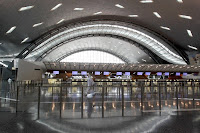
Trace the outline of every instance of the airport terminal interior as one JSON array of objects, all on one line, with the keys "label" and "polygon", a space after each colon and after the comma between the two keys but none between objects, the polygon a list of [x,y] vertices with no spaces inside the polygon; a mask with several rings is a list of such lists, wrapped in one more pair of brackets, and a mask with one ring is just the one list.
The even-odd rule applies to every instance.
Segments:
[{"label": "airport terminal interior", "polygon": [[200,133],[200,29],[199,0],[29,0],[0,0],[0,122],[0,133],[114,133]]}]

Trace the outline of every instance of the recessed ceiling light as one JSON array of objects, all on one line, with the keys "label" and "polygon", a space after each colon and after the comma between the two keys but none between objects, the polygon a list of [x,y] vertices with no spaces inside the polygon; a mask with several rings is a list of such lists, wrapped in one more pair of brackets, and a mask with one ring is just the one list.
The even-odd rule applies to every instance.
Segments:
[{"label": "recessed ceiling light", "polygon": [[166,30],[170,30],[170,28],[162,26],[159,27]]},{"label": "recessed ceiling light", "polygon": [[144,60],[143,58],[142,61],[146,62],[145,58]]},{"label": "recessed ceiling light", "polygon": [[186,19],[192,19],[192,17],[191,16],[183,15],[179,15],[179,17]]},{"label": "recessed ceiling light", "polygon": [[62,22],[66,19],[61,19],[61,20],[56,23],[58,24],[62,23]]},{"label": "recessed ceiling light", "polygon": [[187,30],[188,35],[191,37],[193,37],[193,35],[191,31],[192,30]]},{"label": "recessed ceiling light", "polygon": [[130,17],[138,17],[138,15],[127,15]]},{"label": "recessed ceiling light", "polygon": [[177,0],[177,2],[182,3],[183,3],[183,0]]},{"label": "recessed ceiling light", "polygon": [[34,6],[25,6],[27,7],[22,7],[17,11],[23,11],[32,9]]},{"label": "recessed ceiling light", "polygon": [[123,6],[119,4],[115,4],[116,7],[121,8],[125,8]]},{"label": "recessed ceiling light", "polygon": [[62,7],[62,3],[57,4],[55,7],[54,7],[50,10],[53,11],[60,7],[61,5]]},{"label": "recessed ceiling light", "polygon": [[7,34],[12,33],[16,28],[16,26],[14,26],[10,28],[6,33]]},{"label": "recessed ceiling light", "polygon": [[84,10],[84,8],[74,8],[74,10],[79,11]]},{"label": "recessed ceiling light", "polygon": [[102,14],[102,12],[97,12],[92,15],[95,15]]},{"label": "recessed ceiling light", "polygon": [[0,46],[2,44],[0,41]]},{"label": "recessed ceiling light", "polygon": [[43,24],[43,22],[35,24],[32,26],[35,27],[39,26]]},{"label": "recessed ceiling light", "polygon": [[138,53],[139,54],[140,54],[139,50]]},{"label": "recessed ceiling light", "polygon": [[140,3],[153,3],[153,0],[141,0]]},{"label": "recessed ceiling light", "polygon": [[199,49],[193,46],[189,45],[187,46],[190,48],[196,50],[197,50]]},{"label": "recessed ceiling light", "polygon": [[26,42],[29,38],[29,37],[25,38],[21,43],[22,43]]},{"label": "recessed ceiling light", "polygon": [[161,18],[160,14],[157,12],[153,12],[153,13],[156,17]]}]

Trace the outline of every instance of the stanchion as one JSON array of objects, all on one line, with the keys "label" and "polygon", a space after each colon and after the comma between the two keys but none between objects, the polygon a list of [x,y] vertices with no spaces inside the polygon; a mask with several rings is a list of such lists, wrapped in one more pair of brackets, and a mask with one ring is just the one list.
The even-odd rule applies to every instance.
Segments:
[{"label": "stanchion", "polygon": [[102,87],[102,118],[104,118],[104,87]]},{"label": "stanchion", "polygon": [[144,87],[143,87],[145,82],[140,81],[141,93],[141,113],[143,116],[143,99],[144,91]]},{"label": "stanchion", "polygon": [[62,116],[62,85],[60,88],[60,119]]},{"label": "stanchion", "polygon": [[124,117],[124,87],[122,85],[122,117]]},{"label": "stanchion", "polygon": [[18,107],[19,95],[19,86],[17,86],[17,91],[16,104],[16,114],[18,111]]},{"label": "stanchion", "polygon": [[178,86],[176,84],[175,88],[176,86],[176,99],[177,111],[178,109]]},{"label": "stanchion", "polygon": [[161,114],[161,82],[158,82],[159,88],[158,87],[159,93],[159,104],[160,116]]},{"label": "stanchion", "polygon": [[41,89],[40,91],[40,86],[38,86],[38,111],[37,116],[38,114],[38,120],[40,117],[40,95]]},{"label": "stanchion", "polygon": [[[81,96],[81,118],[83,118],[83,95],[84,97],[83,93],[84,95],[83,88],[84,87],[81,87],[82,91]],[[66,89],[66,91],[67,91],[67,90]]]},{"label": "stanchion", "polygon": [[26,94],[25,95],[26,91],[26,84],[24,82],[24,88],[23,86],[24,92],[24,97]]},{"label": "stanchion", "polygon": [[193,101],[193,110],[195,107],[195,101],[194,98],[195,100],[194,94],[195,84],[193,80],[192,83],[192,89]]}]

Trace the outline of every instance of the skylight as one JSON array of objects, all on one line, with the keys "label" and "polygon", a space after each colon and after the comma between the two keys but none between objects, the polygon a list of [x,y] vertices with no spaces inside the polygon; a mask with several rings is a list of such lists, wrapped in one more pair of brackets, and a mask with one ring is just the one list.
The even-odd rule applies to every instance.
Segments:
[{"label": "skylight", "polygon": [[119,4],[115,4],[116,7],[121,8],[125,8],[123,6]]},{"label": "skylight", "polygon": [[102,12],[97,12],[92,15],[95,15],[102,14]]},{"label": "skylight", "polygon": [[179,17],[186,19],[192,19],[192,17],[191,16],[183,15],[179,15]]},{"label": "skylight", "polygon": [[130,17],[138,17],[138,15],[127,15]]},{"label": "skylight", "polygon": [[29,37],[25,38],[21,43],[22,43],[26,42],[29,38]]},{"label": "skylight", "polygon": [[170,28],[162,26],[159,27],[166,30],[170,30]]},{"label": "skylight", "polygon": [[153,3],[153,0],[141,0],[140,3]]},{"label": "skylight", "polygon": [[153,13],[156,17],[161,18],[160,14],[157,12],[153,12]]},{"label": "skylight", "polygon": [[54,7],[50,10],[53,11],[60,7],[61,5],[62,7],[62,3],[57,4],[55,7]]},{"label": "skylight", "polygon": [[62,22],[66,19],[61,19],[61,20],[56,23],[58,24],[62,23]]},{"label": "skylight", "polygon": [[32,9],[34,6],[27,6],[26,7],[22,7],[18,10],[20,11],[23,11]]},{"label": "skylight", "polygon": [[74,8],[74,10],[79,11],[84,10],[84,8]]},{"label": "skylight", "polygon": [[189,45],[187,46],[190,48],[196,50],[197,50],[199,49],[193,46]]},{"label": "skylight", "polygon": [[9,34],[13,32],[16,28],[16,26],[14,26],[10,28],[6,33],[7,34]]},{"label": "skylight", "polygon": [[32,26],[35,27],[39,26],[43,24],[43,22],[35,24]]},{"label": "skylight", "polygon": [[187,30],[188,35],[191,37],[193,37],[193,35],[191,31],[192,30]]},{"label": "skylight", "polygon": [[182,3],[183,3],[183,0],[177,0],[177,2]]}]

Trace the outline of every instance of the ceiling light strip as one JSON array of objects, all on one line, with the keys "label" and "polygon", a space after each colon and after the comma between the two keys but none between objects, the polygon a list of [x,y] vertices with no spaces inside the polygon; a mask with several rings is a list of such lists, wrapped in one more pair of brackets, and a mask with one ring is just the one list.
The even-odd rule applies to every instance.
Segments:
[{"label": "ceiling light strip", "polygon": [[22,7],[17,11],[23,11],[32,9],[34,6],[25,6],[27,7]]},{"label": "ceiling light strip", "polygon": [[57,4],[55,7],[54,7],[50,10],[53,11],[60,7],[61,5],[62,7],[62,3]]},{"label": "ceiling light strip", "polygon": [[169,28],[164,26],[160,26],[160,28],[170,31],[168,30],[172,30]]},{"label": "ceiling light strip", "polygon": [[39,26],[43,24],[43,22],[35,24],[32,26],[35,27]]},{"label": "ceiling light strip", "polygon": [[62,23],[62,22],[66,19],[61,19],[61,20],[56,23],[58,24]]},{"label": "ceiling light strip", "polygon": [[193,37],[192,31],[191,30],[187,30],[188,35],[191,37]]},{"label": "ceiling light strip", "polygon": [[97,12],[92,15],[95,15],[102,14],[102,12]]},{"label": "ceiling light strip", "polygon": [[182,3],[183,3],[183,0],[177,0],[177,2]]},{"label": "ceiling light strip", "polygon": [[16,28],[16,26],[14,26],[10,28],[6,33],[7,34],[9,34],[13,32]]},{"label": "ceiling light strip", "polygon": [[183,15],[179,15],[179,17],[186,19],[190,19],[191,21],[192,17],[191,16]]},{"label": "ceiling light strip", "polygon": [[199,49],[193,46],[189,45],[187,46],[190,48],[196,50],[197,50]]},{"label": "ceiling light strip", "polygon": [[157,12],[153,12],[153,13],[156,17],[161,18],[160,14]]},{"label": "ceiling light strip", "polygon": [[140,3],[153,3],[153,0],[141,0]]},{"label": "ceiling light strip", "polygon": [[123,6],[119,4],[115,4],[116,7],[121,8],[125,8]]},{"label": "ceiling light strip", "polygon": [[138,17],[138,15],[127,15],[130,17]]},{"label": "ceiling light strip", "polygon": [[84,10],[84,8],[74,8],[74,10],[79,11]]},{"label": "ceiling light strip", "polygon": [[26,42],[29,38],[29,37],[25,38],[21,43],[22,43]]}]

